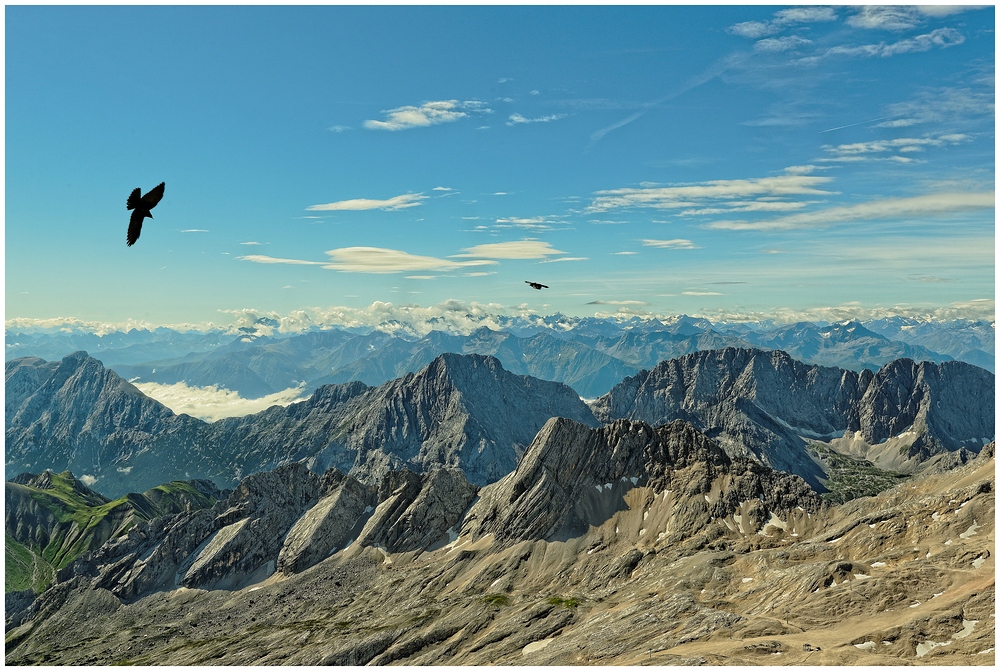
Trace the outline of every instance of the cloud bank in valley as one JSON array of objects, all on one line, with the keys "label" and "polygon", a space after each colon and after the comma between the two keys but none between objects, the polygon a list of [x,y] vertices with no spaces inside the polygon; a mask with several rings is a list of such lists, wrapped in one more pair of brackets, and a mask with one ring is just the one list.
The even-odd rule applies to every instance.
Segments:
[{"label": "cloud bank in valley", "polygon": [[296,401],[305,400],[302,396],[303,387],[294,387],[256,399],[242,398],[238,392],[212,385],[204,387],[190,386],[183,382],[171,384],[163,384],[151,382],[138,382],[133,385],[146,395],[165,405],[177,414],[186,414],[212,423],[225,417],[239,417],[259,412],[275,405],[286,406]]}]

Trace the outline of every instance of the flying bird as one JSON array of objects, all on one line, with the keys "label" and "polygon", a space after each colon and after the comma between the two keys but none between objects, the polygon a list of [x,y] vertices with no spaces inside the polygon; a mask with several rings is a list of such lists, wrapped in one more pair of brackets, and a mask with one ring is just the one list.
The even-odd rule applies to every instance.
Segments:
[{"label": "flying bird", "polygon": [[544,288],[550,288],[546,285],[544,285],[536,282],[526,281],[524,281],[528,284],[533,288],[537,290],[540,290]]},{"label": "flying bird", "polygon": [[153,218],[150,211],[160,201],[164,194],[165,182],[161,183],[140,197],[140,188],[134,188],[127,200],[127,209],[133,210],[130,220],[127,236],[127,246],[132,246],[139,238],[144,217]]}]

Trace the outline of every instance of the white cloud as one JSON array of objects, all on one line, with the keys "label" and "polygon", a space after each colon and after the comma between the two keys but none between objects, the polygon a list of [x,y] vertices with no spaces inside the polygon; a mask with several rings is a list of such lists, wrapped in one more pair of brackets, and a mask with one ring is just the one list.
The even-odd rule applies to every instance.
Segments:
[{"label": "white cloud", "polygon": [[704,310],[694,316],[704,317],[716,323],[723,322],[749,322],[769,320],[779,324],[786,324],[808,321],[816,322],[823,321],[832,323],[853,320],[861,321],[896,316],[910,317],[925,320],[939,320],[968,319],[993,321],[995,317],[995,303],[993,299],[976,299],[967,301],[959,301],[937,308],[916,308],[908,305],[863,307],[855,303],[836,306],[799,309],[786,307],[780,307],[766,311],[736,311],[725,309]]},{"label": "white cloud", "polygon": [[787,230],[813,227],[845,222],[902,218],[920,218],[946,216],[961,211],[979,209],[992,209],[994,205],[994,192],[951,192],[904,198],[885,199],[853,205],[834,207],[807,213],[801,213],[775,219],[751,222],[745,221],[717,221],[709,224],[707,228],[731,230]]},{"label": "white cloud", "polygon": [[681,295],[696,296],[718,296],[725,295],[718,292],[708,291],[683,291]]},{"label": "white cloud", "polygon": [[726,207],[713,207],[697,209],[684,210],[678,213],[678,216],[698,216],[737,212],[766,211],[764,212],[791,211],[801,209],[807,206],[810,202],[794,201],[759,201],[723,203]]},{"label": "white cloud", "polygon": [[481,244],[465,249],[465,253],[452,256],[459,257],[474,257],[496,259],[536,259],[554,255],[567,253],[553,248],[548,242],[526,239],[519,241]]},{"label": "white cloud", "polygon": [[452,191],[455,189],[448,187],[443,187],[439,186],[437,187],[433,187],[433,189],[431,190],[438,191]]},{"label": "white cloud", "polygon": [[99,479],[94,476],[87,474],[82,474],[79,479],[83,484],[89,487],[93,486],[97,481]]},{"label": "white cloud", "polygon": [[271,257],[264,255],[246,255],[236,257],[237,260],[243,260],[263,264],[279,264],[302,265],[324,265],[324,262],[303,260]]},{"label": "white cloud", "polygon": [[[324,252],[332,258],[329,263],[324,264],[323,268],[345,272],[380,274],[386,274],[409,271],[433,270],[446,271],[472,266],[495,265],[494,261],[481,259],[459,262],[425,256],[420,256],[397,250],[372,247],[349,247],[330,250]],[[484,256],[479,254],[467,255],[468,256]]]},{"label": "white cloud", "polygon": [[642,242],[643,246],[666,249],[698,249],[699,247],[693,244],[691,240],[683,239],[662,240],[652,239],[643,239]]},{"label": "white cloud", "polygon": [[632,251],[623,251],[619,252],[615,252],[611,253],[613,255],[634,255],[638,254],[638,252]]},{"label": "white cloud", "polygon": [[213,422],[226,417],[237,417],[259,412],[274,405],[286,406],[300,399],[304,387],[295,387],[256,399],[244,399],[237,392],[215,386],[200,387],[190,386],[183,382],[173,384],[141,383],[133,384],[146,395],[158,401],[178,414],[183,413],[206,421]]},{"label": "white cloud", "polygon": [[924,19],[916,7],[908,6],[861,6],[856,8],[856,13],[848,17],[845,22],[852,27],[868,29],[897,30],[904,30],[912,28],[919,24]]},{"label": "white cloud", "polygon": [[964,43],[965,37],[958,31],[951,28],[940,28],[926,34],[920,35],[889,44],[884,43],[850,46],[840,45],[827,49],[822,55],[809,57],[800,61],[808,64],[823,58],[838,55],[868,57],[889,57],[900,54],[914,52],[926,52],[936,47],[945,48]]},{"label": "white cloud", "polygon": [[328,128],[331,132],[340,133],[346,130],[350,130],[351,128],[349,126],[335,125]]},{"label": "white cloud", "polygon": [[947,121],[952,123],[978,117],[993,116],[995,108],[994,92],[977,91],[967,88],[944,87],[922,90],[910,101],[892,104],[887,107],[887,115],[893,119],[876,125],[876,127],[905,127],[917,124]]},{"label": "white cloud", "polygon": [[817,187],[830,181],[833,178],[794,173],[771,177],[730,180],[717,180],[693,184],[662,187],[626,188],[597,192],[587,211],[600,212],[618,208],[649,207],[662,209],[699,207],[706,201],[737,198],[784,197],[795,195],[830,195],[831,192],[821,190]]},{"label": "white cloud", "polygon": [[538,217],[509,217],[496,219],[496,223],[495,228],[509,228],[513,227],[534,230],[552,230],[552,224],[557,224],[561,223],[553,218],[540,216]]},{"label": "white cloud", "polygon": [[249,241],[245,242],[240,242],[239,244],[243,245],[254,246],[260,246],[262,243],[254,241]]},{"label": "white cloud", "polygon": [[990,5],[921,5],[916,7],[917,11],[929,16],[938,17],[942,17],[971,10],[981,9]]},{"label": "white cloud", "polygon": [[824,151],[833,154],[833,158],[818,159],[822,161],[842,161],[846,159],[858,160],[856,157],[874,154],[882,154],[895,151],[908,153],[923,151],[925,147],[940,147],[963,143],[971,139],[967,134],[946,134],[935,137],[927,136],[920,138],[901,138],[844,144],[833,146],[827,145],[823,146]]},{"label": "white cloud", "polygon": [[208,230],[204,229],[186,229],[179,231],[182,233],[202,233],[209,232]]},{"label": "white cloud", "polygon": [[646,302],[637,300],[595,300],[587,303],[587,305],[650,305]]},{"label": "white cloud", "polygon": [[549,122],[561,119],[567,117],[567,114],[554,114],[542,117],[532,118],[527,118],[517,113],[510,115],[509,120],[506,122],[508,126],[512,126],[518,124]]},{"label": "white cloud", "polygon": [[783,52],[811,43],[813,41],[796,36],[784,36],[777,38],[769,38],[760,40],[754,44],[754,49],[758,51],[773,53]]},{"label": "white cloud", "polygon": [[353,199],[309,206],[305,210],[314,211],[357,211],[377,209],[392,211],[421,205],[420,201],[427,198],[427,196],[411,193],[393,197],[384,200],[370,199]]},{"label": "white cloud", "polygon": [[438,276],[428,275],[410,275],[405,277],[405,279],[424,280],[432,280],[437,279]]},{"label": "white cloud", "polygon": [[752,39],[757,39],[775,34],[789,26],[802,23],[825,22],[836,21],[837,15],[832,7],[799,7],[783,9],[775,13],[772,20],[763,22],[759,21],[751,21],[738,23],[726,29],[729,33]]},{"label": "white cloud", "polygon": [[417,106],[406,106],[382,111],[386,116],[385,121],[371,120],[365,121],[363,125],[366,129],[395,131],[457,121],[467,116],[471,113],[489,113],[493,112],[480,101],[469,101],[448,100],[427,102]]},{"label": "white cloud", "polygon": [[797,23],[825,22],[836,21],[837,15],[832,7],[824,6],[806,7],[796,7],[780,10],[775,13],[775,21],[787,25]]},{"label": "white cloud", "polygon": [[560,257],[558,258],[546,259],[538,263],[542,263],[567,262],[574,261],[584,261],[590,259],[587,257]]}]

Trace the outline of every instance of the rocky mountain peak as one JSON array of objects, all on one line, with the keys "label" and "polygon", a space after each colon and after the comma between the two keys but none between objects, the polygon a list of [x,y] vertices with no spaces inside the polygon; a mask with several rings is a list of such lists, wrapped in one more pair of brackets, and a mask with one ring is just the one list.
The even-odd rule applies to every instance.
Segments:
[{"label": "rocky mountain peak", "polygon": [[680,420],[655,428],[643,422],[620,420],[596,429],[564,418],[553,418],[541,429],[514,472],[480,491],[480,499],[468,513],[463,531],[477,538],[492,534],[502,547],[524,540],[569,538],[601,524],[628,505],[625,495],[635,487],[649,487],[653,496],[672,488],[680,488],[688,497],[702,497],[719,490],[711,506],[700,508],[706,516],[725,517],[751,499],[760,499],[765,510],[783,510],[798,505],[810,510],[819,506],[819,499],[800,477],[776,472],[747,459],[731,458],[716,443],[688,423]]}]

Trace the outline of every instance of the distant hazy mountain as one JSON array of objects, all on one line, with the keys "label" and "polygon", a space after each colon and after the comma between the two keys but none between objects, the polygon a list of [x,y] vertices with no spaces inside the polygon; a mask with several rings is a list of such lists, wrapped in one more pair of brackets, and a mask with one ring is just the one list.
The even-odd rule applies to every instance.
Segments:
[{"label": "distant hazy mountain", "polygon": [[857,371],[864,369],[876,370],[890,361],[902,358],[939,363],[953,358],[929,350],[923,347],[889,339],[864,327],[858,322],[850,322],[819,327],[807,321],[762,332],[748,332],[742,338],[756,347],[783,350],[795,358],[806,363],[837,367]]},{"label": "distant hazy mountain", "polygon": [[333,464],[362,478],[374,478],[404,465],[416,470],[442,465],[462,468],[471,481],[482,484],[498,479],[510,471],[539,428],[552,416],[565,416],[596,425],[588,406],[566,385],[509,373],[495,358],[476,355],[443,354],[419,372],[370,389],[360,382],[322,387],[306,401],[212,424],[172,413],[82,351],[49,364],[34,357],[7,362],[6,473],[70,470],[95,479],[94,487],[111,496],[177,479],[206,478],[227,487],[245,475],[292,461],[307,460],[319,471]]},{"label": "distant hazy mountain", "polygon": [[995,373],[995,326],[992,322],[963,320],[939,321],[924,321],[901,317],[893,317],[865,322],[867,328],[888,338],[932,350],[959,360],[979,366]]},{"label": "distant hazy mountain", "polygon": [[215,386],[236,391],[244,398],[258,398],[302,385],[308,394],[323,384],[356,381],[375,386],[420,369],[444,352],[488,354],[497,357],[508,371],[566,383],[581,395],[590,399],[605,393],[622,378],[664,361],[698,351],[731,347],[779,348],[808,363],[858,370],[875,370],[897,357],[938,362],[957,359],[994,371],[994,324],[964,320],[933,322],[897,317],[871,321],[834,324],[802,322],[794,325],[719,323],[683,315],[669,319],[641,319],[577,318],[557,314],[531,321],[518,318],[497,319],[503,330],[482,328],[467,335],[437,331],[418,337],[403,328],[393,336],[385,332],[332,329],[296,335],[262,336],[255,327],[246,327],[238,334],[179,332],[162,329],[103,335],[7,332],[7,361],[18,356],[36,356],[50,360],[87,348],[126,379],[167,384],[181,382],[194,386]]},{"label": "distant hazy mountain", "polygon": [[116,370],[124,377],[145,382],[173,383],[182,381],[194,386],[215,385],[237,391],[245,398],[255,398],[303,384],[309,392],[324,384],[360,381],[370,385],[378,385],[424,367],[443,352],[494,355],[510,371],[568,384],[582,396],[595,397],[605,392],[624,376],[633,374],[640,369],[582,343],[559,339],[548,333],[540,333],[524,338],[483,328],[467,336],[456,335],[435,331],[415,341],[378,332],[360,335],[339,331],[325,331],[258,343],[236,349],[229,348],[185,357],[181,360],[151,362],[139,365],[119,366]]},{"label": "distant hazy mountain", "polygon": [[6,331],[5,361],[30,355],[48,360],[56,360],[77,351],[91,352],[109,366],[132,364],[168,358],[175,358],[193,352],[208,352],[227,345],[238,338],[218,330],[181,332],[167,328],[158,328],[153,330],[135,329],[126,332],[115,331],[100,335],[78,331],[68,332],[45,332]]},{"label": "distant hazy mountain", "polygon": [[644,421],[654,425],[682,418],[717,440],[733,455],[752,454],[775,469],[798,474],[818,488],[823,471],[807,452],[802,436],[828,441],[849,432],[859,432],[870,446],[911,430],[914,437],[907,447],[907,456],[915,464],[944,451],[966,448],[974,452],[994,437],[994,374],[963,362],[927,363],[901,359],[888,364],[875,373],[805,365],[782,351],[728,348],[721,350],[700,352],[662,363],[625,380],[592,404],[596,418],[606,423],[621,418]]}]

